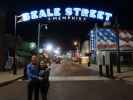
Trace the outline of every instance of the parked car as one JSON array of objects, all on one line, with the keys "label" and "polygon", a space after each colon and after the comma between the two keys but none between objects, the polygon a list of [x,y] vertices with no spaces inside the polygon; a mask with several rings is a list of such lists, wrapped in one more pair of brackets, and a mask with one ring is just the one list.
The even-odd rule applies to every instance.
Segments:
[{"label": "parked car", "polygon": [[57,65],[58,64],[61,64],[62,60],[62,58],[61,57],[57,57],[55,61]]}]

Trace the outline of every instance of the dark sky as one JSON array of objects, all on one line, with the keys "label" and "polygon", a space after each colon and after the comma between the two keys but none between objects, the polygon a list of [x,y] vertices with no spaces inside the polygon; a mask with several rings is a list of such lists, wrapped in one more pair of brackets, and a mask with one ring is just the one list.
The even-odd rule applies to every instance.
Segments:
[{"label": "dark sky", "polygon": [[[108,11],[113,13],[113,19],[112,23],[114,23],[114,20],[116,17],[117,16],[118,23],[120,24],[120,28],[130,29],[133,28],[133,13],[131,12],[133,8],[132,5],[131,1],[127,0],[77,0],[79,1],[73,0],[58,0],[58,3],[57,0],[30,0],[32,1],[24,0],[17,0],[15,1],[11,2],[13,3],[8,2],[9,4],[9,11],[17,14],[21,14],[22,12],[34,10],[49,7],[55,7],[60,6],[58,7],[76,6],[81,7],[98,9]],[[71,45],[73,40],[78,39],[83,40],[88,39],[88,35],[87,35],[90,29],[94,27],[94,22],[85,23],[85,22],[58,22],[54,23],[49,23],[48,26],[48,30],[42,30],[41,33],[41,37],[42,35],[41,41],[44,42],[48,40],[55,40],[59,41],[60,45],[62,45],[67,47],[71,47],[73,45]],[[20,34],[23,38],[23,39],[31,41],[33,40],[36,41],[37,39],[37,22],[33,22],[33,21],[31,22],[25,23],[17,25],[17,34]]]},{"label": "dark sky", "polygon": [[[19,13],[26,11],[30,11],[34,9],[38,9],[48,6],[48,7],[59,6],[74,6],[76,5],[82,7],[94,8],[104,10],[113,12],[114,16],[113,17],[117,16],[118,17],[118,21],[122,28],[124,27],[128,28],[132,28],[133,24],[133,15],[132,11],[133,7],[132,4],[132,0],[5,0],[0,2],[0,6],[7,5],[8,5],[10,11],[15,11],[16,9],[16,14]],[[2,2],[6,1],[4,2],[7,2],[3,4]],[[8,7],[6,6],[5,6],[6,8]]]},{"label": "dark sky", "polygon": [[[72,48],[70,47],[74,46],[72,44],[74,40],[80,40],[81,42],[89,38],[88,36],[88,32],[89,32],[92,27],[93,29],[93,24],[91,24],[84,22],[80,22],[74,21],[76,22],[71,21],[61,22],[63,21],[56,22],[58,21],[54,21],[47,24],[48,28],[46,31],[44,27],[41,29],[41,43],[46,42],[50,42],[55,43],[67,48],[68,47]],[[30,40],[37,41],[37,26],[38,24],[34,21],[32,22],[31,22],[20,24],[17,25],[17,33],[21,35],[25,40]]]},{"label": "dark sky", "polygon": [[109,11],[111,11],[114,15],[113,17],[117,16],[118,17],[118,21],[121,25],[121,27],[124,27],[129,28],[133,26],[133,18],[132,20],[133,16],[133,13],[131,11],[133,8],[132,4],[132,0],[30,0],[32,1],[28,0],[16,0],[15,3],[12,4],[12,6],[16,7],[17,11],[15,12],[18,13],[22,11],[30,11],[34,9],[39,9],[47,6],[49,7],[62,6],[60,7],[67,6],[77,6],[84,7],[93,8]]}]

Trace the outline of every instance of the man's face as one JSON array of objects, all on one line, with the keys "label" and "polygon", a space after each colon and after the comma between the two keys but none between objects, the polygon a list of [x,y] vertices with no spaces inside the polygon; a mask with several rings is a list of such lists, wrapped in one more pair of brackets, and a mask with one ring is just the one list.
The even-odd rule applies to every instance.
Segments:
[{"label": "man's face", "polygon": [[33,55],[31,59],[32,64],[36,65],[37,63],[37,56],[35,55]]}]

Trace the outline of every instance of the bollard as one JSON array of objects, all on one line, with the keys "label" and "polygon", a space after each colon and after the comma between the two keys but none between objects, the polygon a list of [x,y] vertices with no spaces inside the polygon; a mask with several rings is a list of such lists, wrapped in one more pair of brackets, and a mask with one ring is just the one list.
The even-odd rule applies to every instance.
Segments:
[{"label": "bollard", "polygon": [[104,76],[103,75],[102,65],[99,65],[99,72],[100,76]]},{"label": "bollard", "polygon": [[88,63],[88,67],[90,67],[90,60]]},{"label": "bollard", "polygon": [[106,65],[106,76],[109,77],[110,76],[109,73],[109,65]]},{"label": "bollard", "polygon": [[110,64],[110,77],[113,78],[114,77],[113,74],[114,74],[113,71],[113,66],[114,65]]}]

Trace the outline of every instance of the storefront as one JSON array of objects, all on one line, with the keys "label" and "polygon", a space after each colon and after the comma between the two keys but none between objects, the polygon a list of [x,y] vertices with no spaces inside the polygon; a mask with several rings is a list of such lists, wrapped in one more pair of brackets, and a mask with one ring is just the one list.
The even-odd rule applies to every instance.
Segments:
[{"label": "storefront", "polygon": [[90,49],[92,54],[91,57],[92,61],[97,63],[99,65],[109,65],[113,63],[113,65],[117,65],[119,61],[121,66],[132,66],[133,68],[133,31],[122,30],[118,30],[117,32],[117,30],[102,28],[99,29],[96,29],[91,31],[90,34],[91,34],[90,45]]}]

